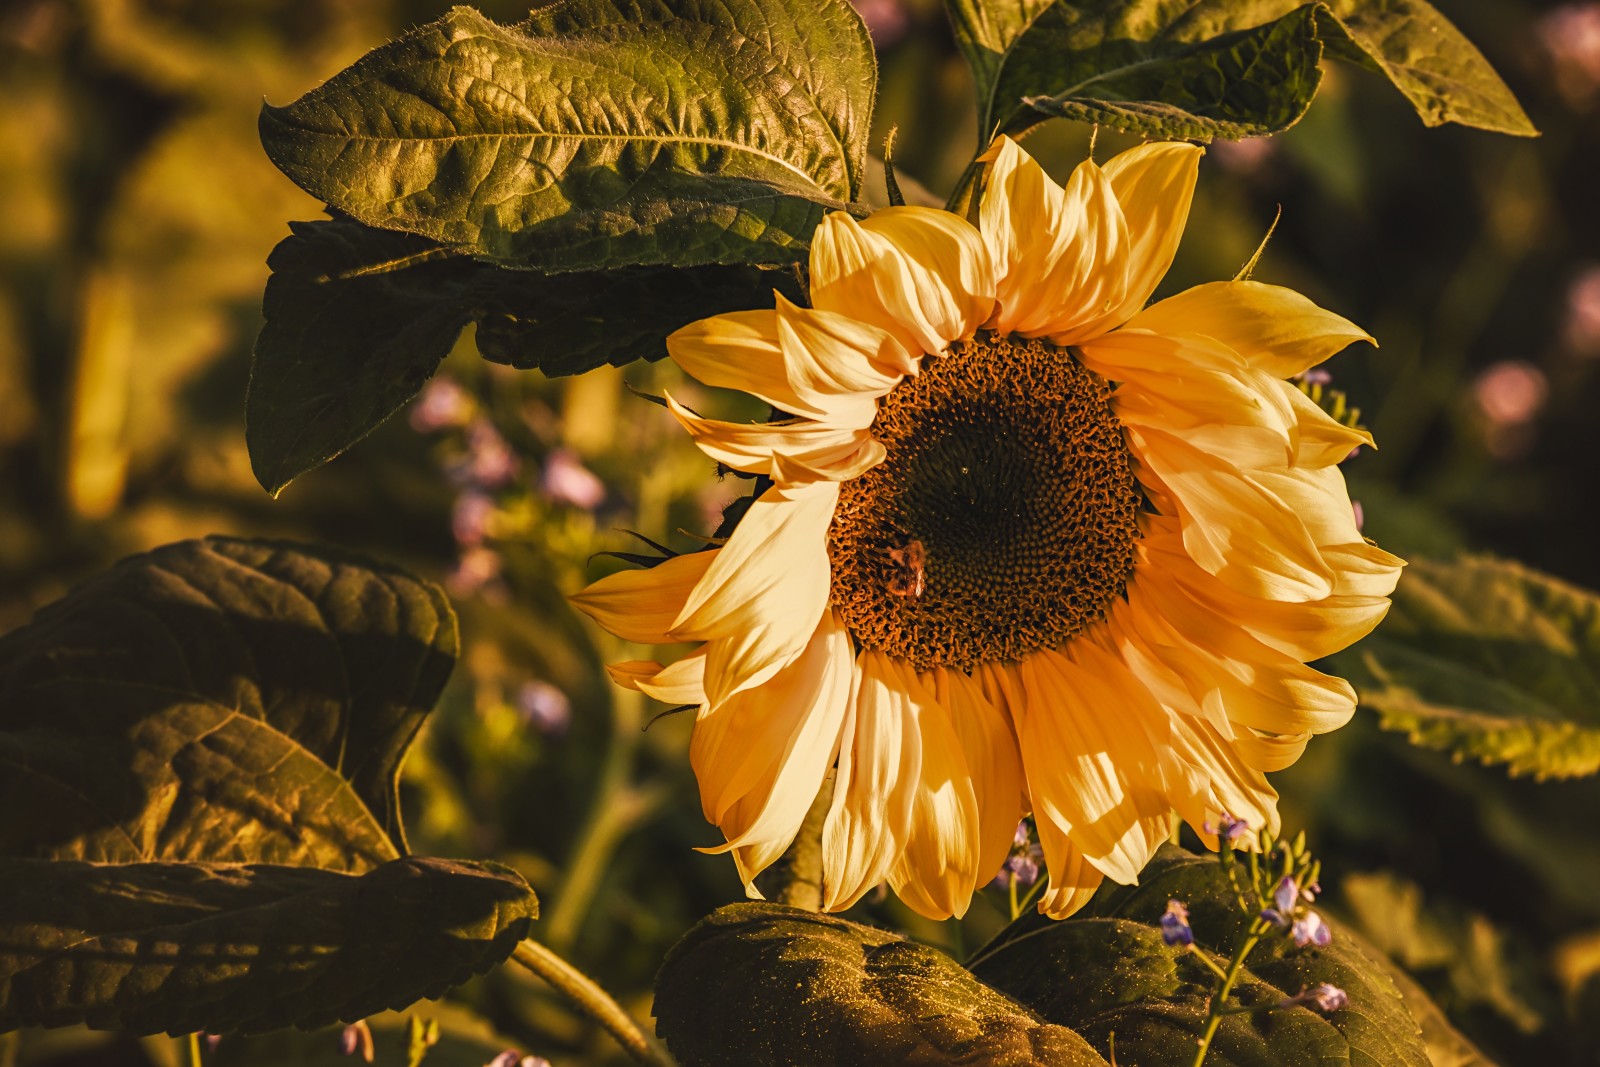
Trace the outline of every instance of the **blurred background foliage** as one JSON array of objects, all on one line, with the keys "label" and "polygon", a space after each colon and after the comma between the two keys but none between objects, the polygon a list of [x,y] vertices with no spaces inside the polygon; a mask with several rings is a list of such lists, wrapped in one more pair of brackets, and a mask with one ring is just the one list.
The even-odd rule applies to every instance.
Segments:
[{"label": "blurred background foliage", "polygon": [[[691,851],[718,840],[701,818],[685,755],[689,721],[637,697],[609,686],[601,664],[638,656],[578,620],[562,597],[608,565],[593,552],[634,548],[626,529],[690,546],[743,487],[720,482],[664,412],[631,392],[697,394],[668,364],[640,364],[557,381],[480,361],[469,333],[416,404],[356,448],[271,501],[250,477],[241,415],[269,250],[317,205],[271,167],[255,136],[260,102],[286,103],[401,29],[439,16],[445,5],[417,0],[11,0],[0,8],[0,626],[13,627],[76,581],[126,554],[209,532],[322,540],[361,550],[446,582],[462,614],[463,660],[405,775],[412,843],[423,852],[502,859],[522,870],[545,903],[537,935],[584,966],[642,1016],[664,950],[700,916],[741,894],[729,862]],[[1528,142],[1452,127],[1428,131],[1381,80],[1333,67],[1309,116],[1283,136],[1211,147],[1184,245],[1162,293],[1237,273],[1283,208],[1256,278],[1291,285],[1372,330],[1383,348],[1358,347],[1329,366],[1381,443],[1345,466],[1371,536],[1402,554],[1448,556],[1466,548],[1499,552],[1588,587],[1600,586],[1600,196],[1600,2],[1547,7],[1514,0],[1451,0],[1440,5],[1502,72],[1545,135]],[[1416,976],[1465,1032],[1502,1064],[1600,1064],[1600,782],[1532,782],[1412,747],[1361,713],[1280,777],[1286,826],[1308,828],[1336,909]],[[858,0],[880,50],[882,95],[873,142],[898,125],[897,166],[910,197],[942,201],[975,145],[970,85],[936,0]],[[447,1036],[427,1062],[479,1065],[509,1046],[567,1064],[614,1062],[616,1051],[527,976],[502,970],[419,1012],[440,1018]],[[63,1031],[0,1039],[0,1064],[179,1063],[175,1042]],[[857,910],[961,955],[1002,925],[1005,894],[991,890],[961,923],[932,924],[881,898]],[[211,1056],[219,1065],[334,1061],[335,1033],[227,1040]],[[1061,177],[1089,150],[1089,129],[1054,122],[1029,140],[1029,149]],[[404,1063],[403,1020],[374,1019],[378,1063]],[[484,12],[512,22],[524,8],[496,0]],[[1096,149],[1104,159],[1128,139],[1105,134]]]}]

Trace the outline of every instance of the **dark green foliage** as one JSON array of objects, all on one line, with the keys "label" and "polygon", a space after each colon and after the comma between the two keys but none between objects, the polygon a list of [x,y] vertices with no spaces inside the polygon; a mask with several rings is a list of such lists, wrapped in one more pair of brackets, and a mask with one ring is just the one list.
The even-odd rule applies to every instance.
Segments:
[{"label": "dark green foliage", "polygon": [[655,1009],[659,1033],[684,1067],[787,1067],[792,1064],[874,1067],[885,1064],[984,1064],[993,1067],[1104,1067],[1105,1061],[1074,1032],[1041,1022],[1032,1012],[987,988],[945,955],[889,932],[836,918],[772,904],[736,904],[723,908],[694,928],[669,954],[658,977]]},{"label": "dark green foliage", "polygon": [[643,264],[782,263],[799,258],[824,211],[853,200],[860,188],[876,68],[865,30],[845,0],[737,0],[731,3],[574,0],[505,28],[465,6],[380,48],[290,106],[262,111],[262,140],[273,162],[307,191],[366,224],[424,235],[502,265],[564,272]]},{"label": "dark green foliage", "polygon": [[664,337],[704,315],[771,304],[774,287],[797,297],[793,272],[744,266],[644,267],[551,275],[497,268],[424,238],[368,227],[346,217],[328,221],[290,224],[294,232],[274,249],[247,406],[247,439],[257,480],[274,495],[294,478],[347,450],[417,394],[469,323],[478,323],[477,346],[490,359],[556,376],[665,355]]},{"label": "dark green foliage", "polygon": [[1385,728],[1406,732],[1415,743],[1486,763],[1504,764],[1512,774],[1530,774],[1541,779],[1588,775],[1600,770],[1600,597],[1512,562],[1488,557],[1466,557],[1453,562],[1413,560],[1402,576],[1389,617],[1372,636],[1333,658],[1336,669],[1354,683],[1364,704],[1377,711]]},{"label": "dark green foliage", "polygon": [[252,1033],[291,1025],[307,1028],[356,1019],[438,995],[507,958],[537,915],[537,902],[521,876],[499,865],[415,858],[396,860],[359,876],[318,869],[259,865],[165,864],[106,865],[0,858],[0,1027],[86,1025],[145,1033]]},{"label": "dark green foliage", "polygon": [[1452,122],[1526,136],[1535,132],[1521,108],[1479,52],[1440,13],[1420,0],[1368,4],[1347,0],[1306,6],[1289,0],[1204,0],[1194,4],[1167,0],[1118,0],[1102,4],[1041,3],[1036,0],[951,0],[958,41],[973,66],[979,89],[980,134],[1019,133],[1051,113],[1149,135],[1206,140],[1276,133],[1297,121],[1314,96],[1323,42],[1337,56],[1381,71],[1404,93],[1428,126]]},{"label": "dark green foliage", "polygon": [[396,791],[401,760],[450,672],[456,652],[455,618],[441,590],[397,570],[323,548],[216,538],[173,544],[127,560],[39,612],[33,623],[0,639],[0,854],[107,862],[184,861],[284,863],[360,872],[395,857],[403,847]]}]

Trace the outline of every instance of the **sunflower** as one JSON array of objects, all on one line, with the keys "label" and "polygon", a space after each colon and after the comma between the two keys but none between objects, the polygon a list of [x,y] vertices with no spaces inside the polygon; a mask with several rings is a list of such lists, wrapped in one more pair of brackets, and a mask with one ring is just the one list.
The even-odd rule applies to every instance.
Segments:
[{"label": "sunflower", "polygon": [[610,668],[617,682],[697,710],[690,752],[705,815],[721,832],[746,884],[788,847],[831,770],[835,781],[823,831],[824,907],[842,910],[883,881],[928,917],[957,916],[1006,859],[1020,815],[1034,815],[1050,878],[1039,908],[1056,917],[1076,911],[1104,878],[1132,884],[1178,814],[1212,847],[1221,813],[1277,830],[1276,794],[1263,775],[1293,763],[1311,737],[1346,723],[1356,702],[1349,684],[1305,666],[1363,637],[1384,614],[1402,562],[1360,536],[1338,462],[1371,437],[1331,418],[1288,380],[1367,334],[1291,290],[1243,280],[1205,284],[1145,307],[1172,260],[1189,210],[1201,149],[1182,143],[1146,143],[1101,165],[1086,160],[1062,188],[1010,139],[989,151],[977,226],[945,210],[892,206],[861,220],[836,212],[820,225],[810,251],[810,308],[790,304],[702,319],[668,338],[670,356],[701,383],[752,393],[780,414],[765,425],[710,421],[667,397],[671,410],[704,453],[765,486],[721,546],[599,580],[574,598],[603,627],[632,642],[699,644],[676,663],[628,662]]}]

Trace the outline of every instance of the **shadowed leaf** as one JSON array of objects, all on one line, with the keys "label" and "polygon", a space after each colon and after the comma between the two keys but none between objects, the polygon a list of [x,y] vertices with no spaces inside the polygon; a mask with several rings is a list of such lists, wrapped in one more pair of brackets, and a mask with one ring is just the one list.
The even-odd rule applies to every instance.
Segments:
[{"label": "shadowed leaf", "polygon": [[657,979],[657,1030],[684,1067],[786,1067],[791,1064],[873,1067],[888,1064],[1074,1067],[1105,1067],[1105,1060],[1067,1028],[1042,1023],[1032,1013],[981,984],[949,957],[891,933],[828,916],[770,904],[739,904],[725,907],[697,926],[670,952]]},{"label": "shadowed leaf", "polygon": [[403,756],[451,671],[456,649],[455,618],[442,591],[403,572],[323,548],[214,538],[174,544],[128,559],[39,611],[31,624],[0,638],[0,854],[123,863],[146,861],[270,862],[363,871],[393,858],[404,848],[398,805],[398,775]]},{"label": "shadowed leaf", "polygon": [[478,323],[477,346],[490,359],[556,376],[665,355],[664,337],[678,327],[714,313],[771,305],[774,287],[798,296],[792,272],[737,266],[631,268],[551,275],[497,268],[423,238],[368,227],[350,218],[291,224],[293,233],[274,249],[264,304],[265,322],[257,342],[247,410],[247,439],[257,480],[271,493],[351,447],[418,393],[469,323]]},{"label": "shadowed leaf", "polygon": [[497,865],[417,858],[392,861],[360,877],[310,868],[189,864],[106,865],[0,858],[0,1029],[79,1024],[144,1033],[251,1033],[292,1025],[308,1028],[357,1019],[439,994],[508,957],[537,915],[537,901],[519,874]]},{"label": "shadowed leaf", "polygon": [[865,29],[845,0],[571,0],[506,28],[465,6],[384,46],[287,107],[263,109],[260,134],[271,160],[303,189],[366,224],[428,236],[498,264],[556,271],[648,264],[787,263],[799,258],[824,211],[855,199],[862,177],[876,66]]},{"label": "shadowed leaf", "polygon": [[1333,658],[1336,670],[1354,684],[1363,703],[1377,712],[1383,727],[1408,733],[1414,743],[1542,779],[1582,776],[1600,771],[1600,597],[1517,564],[1488,557],[1465,557],[1452,563],[1417,559],[1408,566],[1396,591],[1390,615],[1372,636]]}]

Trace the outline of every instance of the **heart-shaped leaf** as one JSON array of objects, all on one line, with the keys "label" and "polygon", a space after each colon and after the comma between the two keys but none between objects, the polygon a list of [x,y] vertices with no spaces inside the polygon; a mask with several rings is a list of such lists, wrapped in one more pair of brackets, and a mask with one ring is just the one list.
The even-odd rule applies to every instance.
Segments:
[{"label": "heart-shaped leaf", "polygon": [[1378,712],[1383,727],[1408,733],[1414,743],[1542,779],[1575,777],[1600,772],[1600,597],[1511,561],[1478,556],[1452,561],[1412,560],[1396,590],[1390,615],[1372,636],[1334,657],[1335,669],[1355,684],[1362,703]]},{"label": "heart-shaped leaf", "polygon": [[124,863],[144,861],[270,862],[361,872],[395,858],[404,847],[398,807],[399,764],[454,665],[455,618],[442,591],[397,570],[323,548],[214,538],[174,544],[128,559],[40,611],[31,624],[0,638],[0,854]]},{"label": "heart-shaped leaf", "polygon": [[1177,4],[1161,0],[1123,0],[1093,5],[1033,0],[949,0],[958,40],[977,74],[981,134],[1020,133],[1052,113],[1146,134],[1206,140],[1278,132],[1300,118],[1318,86],[1314,68],[1323,50],[1382,72],[1407,98],[1428,126],[1454,123],[1521,135],[1536,132],[1510,92],[1476,48],[1426,0],[1389,0],[1376,4],[1345,0],[1303,5],[1299,0],[1211,0]]},{"label": "heart-shaped leaf", "polygon": [[788,1067],[795,1064],[835,1067],[880,1067],[885,1064],[955,1065],[983,1064],[987,1067],[1106,1067],[1106,1061],[1071,1030],[1041,1022],[1033,1013],[986,987],[945,955],[886,931],[779,905],[739,904],[724,907],[689,932],[669,954],[658,977],[655,1008],[658,1032],[684,1067]]},{"label": "heart-shaped leaf", "polygon": [[437,995],[509,957],[537,915],[537,900],[519,874],[497,865],[414,858],[393,861],[359,876],[309,868],[190,864],[101,864],[0,858],[0,1029],[78,1024],[143,1033],[253,1033],[291,1025],[307,1028],[356,1019]]},{"label": "heart-shaped leaf", "polygon": [[[1013,924],[972,962],[974,975],[1054,1022],[1075,1029],[1104,1049],[1114,1032],[1118,1059],[1145,1067],[1188,1067],[1205,1020],[1213,973],[1191,954],[1164,945],[1158,924],[1170,898],[1187,904],[1197,946],[1222,966],[1246,923],[1220,863],[1168,846],[1147,866],[1137,887],[1115,887],[1098,895],[1080,917],[1058,923],[1033,914]],[[1235,991],[1238,1005],[1263,1009],[1324,981],[1348,992],[1349,1006],[1325,1016],[1302,1006],[1226,1016],[1206,1063],[1223,1067],[1275,1067],[1283,1063],[1375,1067],[1431,1067],[1419,1027],[1384,963],[1338,933],[1329,947],[1296,949],[1285,937],[1272,937],[1258,945]]]},{"label": "heart-shaped leaf", "polygon": [[854,199],[860,186],[875,78],[874,56],[864,28],[846,0],[570,0],[506,28],[465,6],[374,51],[292,105],[262,111],[261,138],[273,162],[305,190],[366,224],[430,237],[498,264],[557,271],[654,264],[783,263],[799,258],[823,213]]},{"label": "heart-shaped leaf", "polygon": [[488,358],[557,375],[663,356],[665,336],[682,325],[712,314],[771,305],[774,286],[796,296],[792,273],[745,266],[647,267],[550,275],[496,268],[421,237],[375,229],[347,217],[328,221],[291,224],[293,233],[274,249],[264,304],[265,322],[256,345],[247,409],[247,439],[257,480],[274,495],[294,478],[336,456],[377,427],[419,391],[470,322],[478,322],[477,345]]}]

